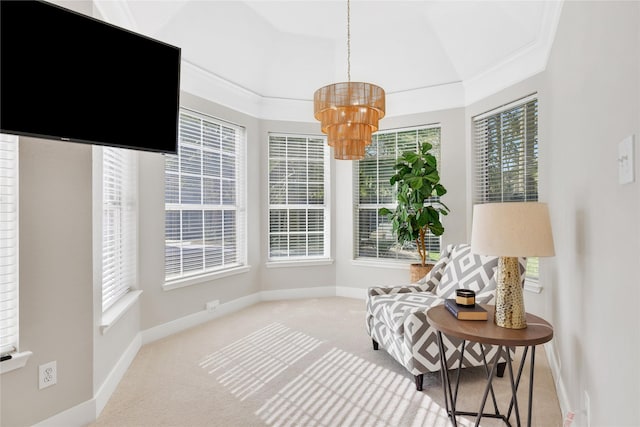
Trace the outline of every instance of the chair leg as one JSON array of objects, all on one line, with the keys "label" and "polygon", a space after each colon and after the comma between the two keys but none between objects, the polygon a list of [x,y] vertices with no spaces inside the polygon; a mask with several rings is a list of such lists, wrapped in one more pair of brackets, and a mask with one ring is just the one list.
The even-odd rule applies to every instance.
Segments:
[{"label": "chair leg", "polygon": [[506,366],[506,362],[500,362],[499,364],[498,362],[497,368],[496,375],[501,378],[504,376]]},{"label": "chair leg", "polygon": [[372,339],[373,349],[374,350],[378,350],[379,346],[378,342],[376,342],[376,341]]},{"label": "chair leg", "polygon": [[416,388],[417,391],[422,391],[423,389],[423,374],[419,374],[414,376],[415,380]]}]

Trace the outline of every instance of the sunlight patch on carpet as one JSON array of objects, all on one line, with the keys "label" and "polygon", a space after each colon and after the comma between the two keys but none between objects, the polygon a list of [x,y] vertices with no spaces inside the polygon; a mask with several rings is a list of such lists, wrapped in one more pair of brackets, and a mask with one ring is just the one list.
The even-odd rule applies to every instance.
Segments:
[{"label": "sunlight patch on carpet", "polygon": [[279,323],[273,323],[203,358],[199,365],[211,375],[215,375],[218,382],[229,389],[233,395],[243,400],[255,393],[263,387],[276,376],[320,345],[322,341],[301,332],[295,331]]},{"label": "sunlight patch on carpet", "polygon": [[[267,425],[274,426],[294,425],[315,426],[397,426],[402,425],[440,427],[446,427],[450,425],[445,409],[441,407],[427,395],[416,390],[412,379],[388,370],[337,348],[333,348],[268,400],[256,413]],[[458,421],[460,425],[469,426],[474,424],[463,419]],[[416,414],[412,420],[402,419],[408,413]]]}]

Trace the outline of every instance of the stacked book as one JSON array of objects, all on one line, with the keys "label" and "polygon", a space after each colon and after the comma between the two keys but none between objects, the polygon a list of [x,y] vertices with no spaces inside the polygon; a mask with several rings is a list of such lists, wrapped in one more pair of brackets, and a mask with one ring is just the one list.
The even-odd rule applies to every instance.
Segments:
[{"label": "stacked book", "polygon": [[455,317],[459,320],[487,320],[488,316],[487,311],[478,304],[474,304],[473,306],[465,306],[457,304],[455,299],[446,299],[444,304],[447,310]]}]

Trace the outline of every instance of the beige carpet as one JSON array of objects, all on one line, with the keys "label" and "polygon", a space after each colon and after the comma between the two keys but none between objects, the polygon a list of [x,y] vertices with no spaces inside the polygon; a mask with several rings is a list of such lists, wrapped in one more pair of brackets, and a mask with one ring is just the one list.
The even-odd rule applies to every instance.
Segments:
[{"label": "beige carpet", "polygon": [[[415,391],[413,377],[383,350],[374,351],[365,330],[365,302],[357,299],[332,297],[261,303],[143,347],[138,354],[94,426],[448,426],[439,373],[426,374],[424,392]],[[535,383],[532,424],[536,426],[561,426],[562,422],[557,396],[543,347],[538,346],[536,356]],[[484,386],[484,368],[464,369],[458,405],[459,410],[477,411]],[[509,388],[506,377],[494,380],[498,402],[503,413],[508,402]],[[521,414],[526,425],[526,392],[529,368],[525,368]],[[500,420],[482,419],[481,426],[505,425]],[[474,425],[471,417],[458,417],[460,425]]]}]

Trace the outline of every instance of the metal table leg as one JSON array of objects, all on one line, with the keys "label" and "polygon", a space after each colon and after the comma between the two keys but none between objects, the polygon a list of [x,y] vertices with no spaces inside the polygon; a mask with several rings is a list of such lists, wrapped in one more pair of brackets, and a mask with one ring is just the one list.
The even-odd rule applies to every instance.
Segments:
[{"label": "metal table leg", "polygon": [[512,391],[512,400],[515,409],[517,426],[520,427],[521,424],[518,404],[517,397],[517,387],[514,381],[512,362],[510,357],[507,357],[507,367],[509,371],[509,378]]},{"label": "metal table leg", "polygon": [[457,427],[455,404],[451,390],[450,379],[448,373],[448,368],[442,333],[438,330],[437,335],[438,345],[439,349],[441,366],[441,378],[443,386],[443,390],[445,401],[445,409],[454,427]]},{"label": "metal table leg", "polygon": [[[508,346],[498,346],[498,350],[493,358],[492,368],[489,370],[483,346],[483,359],[485,363],[485,372],[487,376],[487,381],[478,413],[476,412],[457,411],[456,406],[463,358],[459,359],[455,389],[452,388],[451,379],[448,369],[448,365],[442,333],[438,331],[437,335],[441,366],[441,378],[445,403],[445,408],[453,426],[457,427],[456,415],[471,416],[476,416],[475,427],[479,426],[480,420],[484,417],[497,418],[501,419],[510,427],[510,420],[511,413],[515,408],[516,426],[521,427],[521,420],[517,396],[517,391],[519,387],[529,347],[525,347],[516,378],[514,378],[514,372]],[[492,384],[498,362],[504,351],[509,375],[509,379],[512,395],[508,412],[504,415],[500,414]],[[531,365],[530,370],[529,395],[528,404],[527,427],[531,426],[535,356],[535,346],[531,346],[530,361]],[[483,412],[488,398],[489,392],[491,392],[495,410],[494,414]],[[462,345],[467,344],[464,339]],[[463,354],[464,348],[460,353]]]},{"label": "metal table leg", "polygon": [[533,388],[534,375],[535,359],[535,346],[532,346],[531,358],[530,369],[530,375],[529,394],[528,411],[527,426],[530,427],[531,425],[532,410]]},{"label": "metal table leg", "polygon": [[[496,367],[498,363],[503,347],[504,346],[498,346],[498,349],[494,358],[493,365],[491,371],[489,375],[481,403],[480,408],[476,416],[475,427],[479,426],[480,421],[483,415],[484,408],[490,390],[492,390],[492,382],[495,372]],[[495,415],[499,415],[497,412]]]}]

